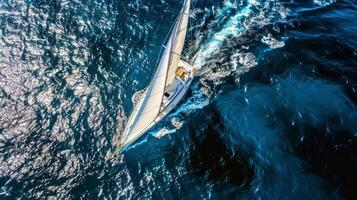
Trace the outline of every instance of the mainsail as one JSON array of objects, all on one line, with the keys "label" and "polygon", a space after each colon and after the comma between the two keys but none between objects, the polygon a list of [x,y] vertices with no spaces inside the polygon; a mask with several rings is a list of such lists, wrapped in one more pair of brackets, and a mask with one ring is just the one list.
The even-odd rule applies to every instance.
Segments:
[{"label": "mainsail", "polygon": [[176,36],[173,42],[172,50],[171,54],[170,63],[169,69],[167,77],[166,86],[168,86],[172,81],[175,75],[175,72],[178,65],[179,61],[180,60],[183,48],[187,30],[189,13],[190,7],[190,0],[186,0],[184,4],[183,8],[181,11],[179,19],[177,23],[177,27]]},{"label": "mainsail", "polygon": [[188,15],[190,3],[190,0],[185,0],[184,6],[169,38],[162,56],[152,79],[149,85],[138,104],[135,107],[127,123],[127,127],[125,128],[123,137],[122,144],[128,144],[134,141],[150,128],[160,113],[161,109],[164,92],[167,85],[171,82],[174,77],[182,51],[186,34],[188,19]]}]

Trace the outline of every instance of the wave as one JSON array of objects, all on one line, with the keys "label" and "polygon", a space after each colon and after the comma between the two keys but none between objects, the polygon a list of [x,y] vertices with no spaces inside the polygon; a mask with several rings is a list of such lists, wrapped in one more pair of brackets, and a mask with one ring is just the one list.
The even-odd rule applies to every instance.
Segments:
[{"label": "wave", "polygon": [[[254,163],[256,174],[254,186],[251,192],[262,199],[270,198],[275,199],[284,194],[290,194],[295,197],[304,196],[313,199],[324,199],[329,198],[320,187],[323,181],[320,177],[302,172],[301,167],[305,165],[304,161],[296,157],[290,153],[292,148],[288,141],[290,137],[301,137],[300,141],[304,140],[304,135],[309,136],[308,130],[303,130],[303,127],[314,127],[314,131],[310,134],[315,135],[320,129],[327,135],[331,134],[330,126],[348,128],[353,130],[356,126],[352,124],[356,117],[349,114],[357,109],[349,104],[344,103],[350,101],[344,93],[343,88],[320,80],[309,79],[303,78],[292,72],[288,77],[276,79],[276,83],[272,85],[258,85],[250,86],[248,89],[231,91],[223,95],[216,101],[216,105],[219,112],[223,119],[224,127],[228,129],[225,137],[229,138],[229,144],[234,146],[233,153],[237,151],[245,151],[249,152],[250,158]],[[274,182],[274,186],[272,186],[270,180],[265,179],[263,174],[274,174],[271,178]],[[336,116],[342,117],[337,121],[331,120]],[[331,194],[334,198],[338,199],[336,194]],[[275,187],[279,187],[278,191]]]},{"label": "wave", "polygon": [[200,69],[206,64],[208,59],[211,59],[213,55],[219,52],[220,48],[227,38],[231,36],[236,37],[240,35],[244,30],[244,19],[249,16],[252,12],[252,6],[257,5],[257,1],[253,0],[248,0],[247,4],[241,7],[239,5],[235,4],[230,1],[226,1],[223,8],[217,13],[223,13],[223,14],[227,13],[226,9],[230,9],[240,7],[240,8],[233,17],[232,16],[224,26],[223,29],[217,32],[213,33],[213,36],[209,38],[209,41],[204,44],[200,45],[198,53],[194,57],[194,66]]},{"label": "wave", "polygon": [[272,34],[268,34],[267,36],[263,36],[262,41],[261,39],[262,43],[269,45],[270,48],[272,49],[281,48],[285,46],[285,45],[284,41],[279,41],[272,36]]},{"label": "wave", "polygon": [[336,0],[313,0],[314,3],[322,7],[323,7],[327,6],[336,2]]}]

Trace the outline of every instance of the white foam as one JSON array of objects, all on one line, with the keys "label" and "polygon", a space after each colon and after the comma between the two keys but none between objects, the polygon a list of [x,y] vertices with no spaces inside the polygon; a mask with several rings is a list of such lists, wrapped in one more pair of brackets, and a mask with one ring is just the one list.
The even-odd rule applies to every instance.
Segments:
[{"label": "white foam", "polygon": [[164,127],[165,128],[160,129],[159,131],[153,132],[150,134],[152,135],[156,138],[160,138],[166,135],[170,134],[175,133],[177,129],[168,129]]},{"label": "white foam", "polygon": [[263,36],[261,40],[263,43],[269,45],[271,49],[281,48],[285,46],[285,42],[284,41],[280,41],[276,39],[271,35],[273,34],[268,34],[267,36]]},{"label": "white foam", "polygon": [[169,117],[171,118],[174,116],[176,116],[181,113],[188,113],[195,110],[201,109],[208,105],[209,104],[209,100],[206,97],[202,92],[201,90],[193,90],[193,94],[192,96],[188,98],[188,100],[179,106],[174,113],[170,114]]},{"label": "white foam", "polygon": [[315,0],[313,1],[316,5],[317,4],[321,6],[326,6],[336,2],[336,0]]},{"label": "white foam", "polygon": [[[179,115],[185,113],[189,113],[193,111],[198,110],[203,108],[209,104],[209,99],[199,90],[194,90],[192,96],[188,98],[188,100],[177,108],[176,111],[170,114],[166,117],[166,120],[171,120],[171,122],[175,128],[171,129],[169,129],[165,127],[159,130],[154,130],[148,133],[157,138],[159,139],[167,135],[174,133],[179,129],[182,127],[183,123],[182,121],[179,121]],[[139,145],[146,142],[147,138],[144,139],[146,140],[139,143],[141,144],[137,144]],[[130,147],[133,148],[138,145],[134,145],[136,146]]]},{"label": "white foam", "polygon": [[[247,5],[241,8],[235,15],[231,17],[221,30],[213,35],[209,42],[203,45],[203,46],[198,52],[195,57],[194,66],[200,69],[204,66],[207,60],[208,59],[214,54],[218,52],[223,43],[226,39],[227,37],[240,35],[243,31],[244,30],[243,25],[242,19],[245,17],[249,16],[249,15],[252,11],[251,9],[253,5],[257,5],[258,3],[257,1],[253,0],[249,0]],[[232,3],[230,1],[226,1],[225,5],[226,9],[228,6],[228,8],[232,7]],[[239,5],[235,5],[236,8]]]},{"label": "white foam", "polygon": [[184,122],[179,119],[175,117],[171,120],[171,124],[177,129],[180,129],[183,125]]}]

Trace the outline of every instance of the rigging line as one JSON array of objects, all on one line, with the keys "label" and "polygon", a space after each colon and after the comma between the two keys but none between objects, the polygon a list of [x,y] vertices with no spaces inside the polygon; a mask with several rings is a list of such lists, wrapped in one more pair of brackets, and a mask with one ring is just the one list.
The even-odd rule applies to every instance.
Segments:
[{"label": "rigging line", "polygon": [[161,73],[156,76],[154,76],[154,79],[156,79],[163,76],[164,75],[166,74]]},{"label": "rigging line", "polygon": [[[162,54],[163,50],[162,46],[160,50],[160,53],[158,54],[162,56],[160,56],[158,58],[155,65],[154,71],[152,75],[152,77],[153,78],[157,69],[158,69],[159,63],[163,55],[162,55],[161,54]],[[173,23],[170,28],[169,32],[166,34],[164,42],[165,44],[167,40],[169,35],[171,35],[172,30],[175,26],[175,23]],[[132,116],[133,113],[138,111],[140,110],[140,106],[139,108],[136,108],[136,106],[133,107],[135,108],[131,111],[129,116]],[[146,95],[147,95],[147,91],[146,90],[144,94],[142,97],[143,98],[147,98]],[[179,20],[177,16],[175,21]],[[164,46],[166,50],[166,47],[163,45],[161,45]],[[149,88],[145,89],[147,90]],[[138,116],[134,117],[137,118],[137,117]],[[152,80],[154,79],[152,79],[150,79]],[[134,120],[136,120],[135,118]]]},{"label": "rigging line", "polygon": [[[192,20],[190,16],[188,16],[190,26],[192,24]],[[193,37],[192,32],[192,31],[190,31],[190,40],[192,40],[192,35]],[[194,7],[191,8],[194,9]],[[189,30],[188,29],[188,31],[189,31]]]},{"label": "rigging line", "polygon": [[[183,88],[182,88],[178,91],[180,92],[177,92],[173,98],[175,99],[181,91]],[[144,130],[149,127],[152,123],[152,121],[148,126],[144,127]],[[148,111],[143,114],[141,115],[145,115],[148,114],[149,111]],[[172,101],[166,106],[168,106],[173,103]],[[154,120],[154,122],[158,122],[155,120],[157,120],[157,116]],[[158,115],[158,116],[162,114],[162,113],[161,111]],[[158,107],[155,107],[151,109],[157,108]]]},{"label": "rigging line", "polygon": [[[158,116],[162,114],[162,112],[160,112],[156,118],[155,118],[153,122],[156,122],[158,121],[156,121]],[[152,123],[152,122],[150,123],[145,127],[144,128],[143,130],[147,129]],[[180,90],[177,94],[176,92],[176,94],[174,98],[176,98],[178,94],[179,93],[180,93],[180,92],[183,88],[181,88]],[[146,112],[144,112],[146,113],[142,115],[146,115],[148,111]],[[167,105],[169,105],[173,102],[171,102]],[[153,107],[156,108],[158,107]]]},{"label": "rigging line", "polygon": [[151,94],[147,97],[150,97],[162,92],[166,90],[165,89],[161,89],[159,90],[153,94]]},{"label": "rigging line", "polygon": [[[159,64],[160,57],[161,59],[163,55],[161,55],[163,50],[163,49],[161,46],[160,52],[161,58],[160,56],[157,60],[156,66],[154,72],[152,76],[152,78],[155,77],[155,73],[158,68]],[[168,38],[169,35],[171,35],[172,31],[174,28],[176,24],[176,23],[173,23],[170,28],[170,30],[166,36],[165,41],[164,39],[164,44]],[[138,112],[143,109],[142,108],[143,104],[141,104],[140,107],[137,108],[132,111],[130,115],[131,115],[135,112]],[[144,101],[146,101],[150,96],[150,95],[148,96],[147,90],[142,98],[144,98],[143,102]],[[136,121],[138,118],[138,116],[134,116],[136,117],[132,120]],[[127,133],[123,139],[124,139],[128,137],[128,135]],[[176,18],[176,22],[178,21],[178,18]],[[129,127],[131,130],[132,125]],[[158,116],[157,114],[156,118]],[[160,107],[162,106],[161,104]],[[164,46],[163,44],[162,46]],[[165,48],[166,50],[166,47]]]},{"label": "rigging line", "polygon": [[[185,7],[186,9],[187,0],[185,0],[184,3],[184,4],[181,10],[178,18],[175,25],[175,30],[176,28],[174,35],[172,36],[174,36],[171,41],[171,44],[170,47],[172,51],[174,43],[174,40],[176,44],[177,40],[176,42],[177,38],[177,32],[178,34],[177,29],[178,29],[181,22],[184,11]],[[172,58],[170,54],[169,59],[169,65],[167,66],[165,82],[164,86],[166,87],[167,82],[167,78],[169,70],[169,68],[172,63]],[[161,99],[160,106],[161,107],[163,102],[164,94]],[[160,113],[158,113],[156,117],[158,117]]]},{"label": "rigging line", "polygon": [[170,51],[171,53],[176,55],[180,57],[181,58],[182,58],[182,54],[179,54],[173,51]]},{"label": "rigging line", "polygon": [[196,8],[196,6],[198,2],[198,0],[196,0],[194,5],[193,5],[192,9]]},{"label": "rigging line", "polygon": [[[138,132],[140,133],[138,134],[140,134],[150,127],[152,123],[153,122],[149,123],[147,126],[143,127],[145,128],[143,129],[140,127],[138,127],[142,129],[142,130]],[[139,137],[141,136],[136,136],[136,139]],[[135,141],[135,137],[134,140],[131,141]],[[154,121],[155,121],[155,120],[154,119]]]},{"label": "rigging line", "polygon": [[[178,29],[182,20],[183,15],[185,14],[188,15],[184,12],[186,7],[187,1],[188,0],[185,0],[182,10],[180,12],[179,21],[177,23],[177,29]],[[180,32],[185,30],[186,28],[187,30],[187,26],[179,30],[176,30],[175,36],[173,41],[172,39],[172,42],[174,42],[174,40],[176,44],[177,42],[177,36]],[[173,49],[173,45],[171,45],[171,49]],[[170,65],[171,65],[171,63],[170,61]],[[169,60],[172,61],[171,59]],[[171,52],[173,52],[172,50]]]},{"label": "rigging line", "polygon": [[[174,36],[171,41],[171,50],[173,47],[174,40],[176,43],[177,37],[177,30],[182,19],[182,17],[184,13],[184,7],[185,9],[187,4],[187,0],[185,0],[184,6],[183,7],[178,18],[177,17],[176,23],[173,24],[171,28],[172,29],[174,29],[175,26],[176,28],[174,35],[172,35],[172,32],[170,35]],[[171,64],[172,62],[172,58],[170,55],[169,60],[169,65],[167,66],[166,75],[168,72],[168,68]],[[147,96],[147,93],[144,98],[145,98],[146,101],[151,95]],[[164,97],[162,97],[159,108],[160,107],[162,106],[163,98]],[[167,78],[165,80],[165,85],[166,87]],[[159,112],[156,117],[158,117],[160,114],[160,112]],[[165,40],[166,40],[169,34],[168,33]],[[155,70],[156,71],[158,66],[157,65]],[[160,92],[163,90],[158,91]],[[152,109],[154,109],[153,107]],[[136,118],[135,120],[137,120]],[[141,111],[141,108],[140,109]]]},{"label": "rigging line", "polygon": [[[191,28],[195,28],[198,27],[199,28],[197,32],[198,35],[201,31],[202,30],[204,21],[202,23]],[[194,6],[193,6],[195,9],[198,2],[198,0],[196,0],[196,2]],[[196,17],[195,19],[194,17],[195,21],[197,21]]]},{"label": "rigging line", "polygon": [[[177,26],[176,29],[178,29],[182,20],[183,15],[186,7],[187,1],[188,0],[185,0],[184,3],[184,4],[180,12],[179,17],[177,22]],[[174,40],[176,44],[177,40],[177,36],[180,31],[176,30],[175,35],[175,36],[172,41],[172,44],[174,43]],[[173,48],[173,44],[172,46],[171,44],[171,49]]]},{"label": "rigging line", "polygon": [[[176,29],[177,29],[181,26],[181,22],[183,17],[183,15],[185,15],[189,16],[189,14],[185,13],[185,11],[187,8],[187,0],[185,0],[182,8],[180,12],[179,18],[177,22]],[[186,28],[187,30],[187,26],[179,30],[176,30],[174,39],[172,41],[171,49],[173,49],[175,45],[176,48],[178,38],[177,38],[179,33],[185,30]],[[171,55],[169,58],[170,59],[169,63],[169,67],[172,63],[172,59],[173,59]],[[179,56],[181,59],[181,55],[180,55],[175,52],[171,50],[170,52],[175,54]],[[173,43],[175,42],[175,44],[174,44]],[[166,81],[165,84],[166,86]],[[189,17],[188,18],[189,20]]]},{"label": "rigging line", "polygon": [[176,33],[179,33],[185,30],[186,28],[187,30],[187,26],[183,28]]},{"label": "rigging line", "polygon": [[[151,113],[151,111],[157,108],[161,108],[161,106],[155,106],[150,109],[142,113],[141,112],[141,116],[144,116]],[[156,118],[156,117],[155,116],[155,118]]]},{"label": "rigging line", "polygon": [[[156,62],[153,74],[152,73],[152,77],[154,76],[155,72],[157,69],[159,65],[159,63],[163,55],[162,56],[163,49],[161,46],[160,50],[159,55]],[[168,40],[170,35],[171,35],[172,31],[174,28],[176,23],[173,23],[170,28],[168,32],[165,37],[164,41],[162,45],[163,46],[165,47],[165,45],[164,45],[167,41]],[[178,17],[176,17],[175,22],[178,20]]]},{"label": "rigging line", "polygon": [[[195,9],[199,0],[196,0],[194,5],[193,5],[192,10],[192,12],[194,8]],[[196,18],[192,18],[192,20],[195,19],[196,21]]]}]

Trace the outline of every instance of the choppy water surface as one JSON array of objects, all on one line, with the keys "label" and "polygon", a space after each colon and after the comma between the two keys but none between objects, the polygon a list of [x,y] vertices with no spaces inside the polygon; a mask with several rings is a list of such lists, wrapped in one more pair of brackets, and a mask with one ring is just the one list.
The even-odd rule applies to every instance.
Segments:
[{"label": "choppy water surface", "polygon": [[342,0],[268,1],[258,0],[194,1],[185,55],[194,64],[200,74],[193,83],[192,88],[179,107],[126,154],[114,162],[108,159],[132,106],[132,95],[146,86],[150,78],[163,41],[183,1],[133,0],[1,0],[0,5],[0,199],[235,199],[356,199],[356,154],[357,114],[356,109],[357,69],[357,5],[354,1]]}]

